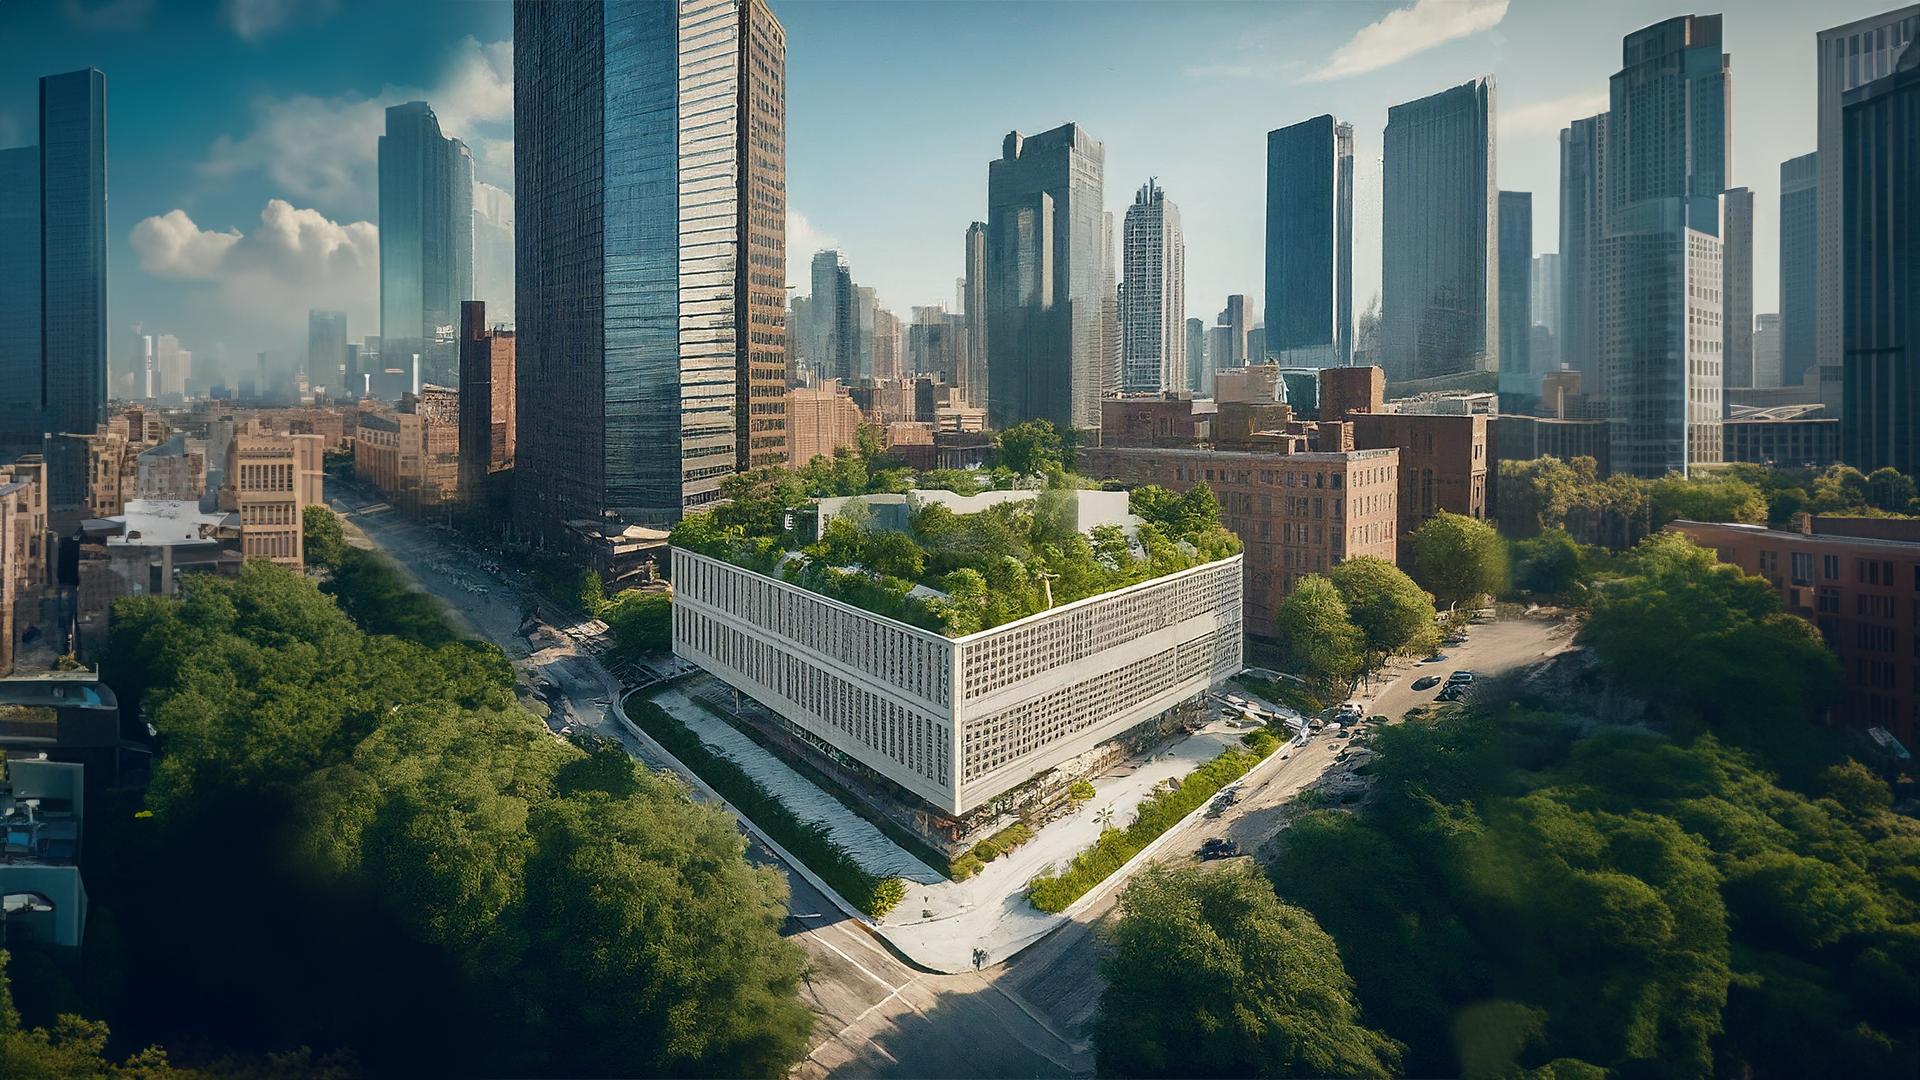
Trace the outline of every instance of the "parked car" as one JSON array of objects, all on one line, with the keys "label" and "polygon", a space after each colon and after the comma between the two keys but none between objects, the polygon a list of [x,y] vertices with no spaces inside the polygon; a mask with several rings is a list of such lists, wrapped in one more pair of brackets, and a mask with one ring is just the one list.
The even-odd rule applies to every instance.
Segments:
[{"label": "parked car", "polygon": [[1203,843],[1197,854],[1203,860],[1211,860],[1230,857],[1238,854],[1237,844],[1232,839],[1218,838],[1212,838]]},{"label": "parked car", "polygon": [[1452,702],[1462,700],[1470,689],[1470,684],[1456,683],[1447,685],[1437,696],[1435,700],[1441,702]]},{"label": "parked car", "polygon": [[1424,691],[1439,685],[1442,681],[1441,677],[1434,675],[1421,677],[1413,682],[1410,688],[1414,691]]},{"label": "parked car", "polygon": [[1363,718],[1365,713],[1364,706],[1357,702],[1349,702],[1340,706],[1336,713],[1335,719],[1343,722],[1350,723]]},{"label": "parked car", "polygon": [[1470,671],[1460,670],[1453,672],[1448,676],[1448,684],[1467,684],[1473,682],[1475,677],[1474,673]]}]

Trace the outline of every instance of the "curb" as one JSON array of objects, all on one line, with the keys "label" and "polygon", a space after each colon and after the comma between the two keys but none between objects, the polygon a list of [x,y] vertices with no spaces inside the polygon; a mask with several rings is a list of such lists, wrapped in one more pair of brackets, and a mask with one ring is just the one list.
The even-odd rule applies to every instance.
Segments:
[{"label": "curb", "polygon": [[[1062,918],[1072,919],[1098,900],[1105,897],[1115,886],[1137,869],[1140,863],[1158,851],[1196,818],[1202,816],[1218,793],[1218,791],[1152,841],[1131,859],[1059,913]],[[1244,784],[1271,763],[1279,760],[1287,744],[1284,742],[1232,783]]]}]

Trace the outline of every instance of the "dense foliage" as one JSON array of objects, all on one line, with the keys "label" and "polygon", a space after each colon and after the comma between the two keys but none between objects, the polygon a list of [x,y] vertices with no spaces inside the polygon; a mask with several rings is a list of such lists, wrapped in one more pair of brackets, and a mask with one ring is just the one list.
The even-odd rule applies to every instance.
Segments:
[{"label": "dense foliage", "polygon": [[1152,842],[1228,784],[1237,779],[1278,748],[1280,740],[1262,729],[1247,738],[1247,748],[1231,747],[1186,776],[1177,788],[1160,788],[1138,805],[1135,818],[1124,830],[1107,823],[1095,845],[1075,856],[1063,871],[1043,873],[1030,881],[1025,892],[1030,902],[1042,912],[1059,912],[1111,875]]},{"label": "dense foliage", "polygon": [[1452,606],[1498,593],[1505,588],[1507,575],[1507,553],[1505,543],[1492,526],[1475,518],[1441,511],[1408,535],[1416,581],[1433,595],[1436,604]]},{"label": "dense foliage", "polygon": [[1219,505],[1204,484],[1180,496],[1150,486],[1131,493],[1130,509],[1144,520],[1131,541],[1119,526],[1103,525],[1078,531],[1075,489],[1062,473],[1030,500],[960,514],[934,502],[912,507],[906,532],[884,528],[856,511],[828,519],[813,542],[805,544],[788,514],[810,501],[812,488],[803,476],[768,469],[739,479],[726,488],[734,502],[684,519],[672,531],[673,544],[768,574],[881,615],[952,636],[962,636],[1061,605],[1220,559],[1240,551],[1240,541],[1219,525]]},{"label": "dense foliage", "polygon": [[608,604],[601,617],[607,622],[617,650],[627,656],[655,655],[670,651],[672,646],[672,603],[670,593],[628,589],[622,591]]},{"label": "dense foliage", "polygon": [[1331,938],[1305,910],[1282,903],[1248,863],[1240,862],[1221,870],[1150,868],[1129,881],[1120,898],[1120,918],[1109,933],[1115,950],[1101,964],[1106,982],[1095,1032],[1100,1074],[1107,1076],[1387,1077],[1396,1074],[1400,1049],[1391,1039],[1360,1025],[1351,981]]},{"label": "dense foliage", "polygon": [[1654,481],[1620,474],[1600,479],[1593,458],[1541,459],[1530,461],[1499,461],[1499,524],[1502,533],[1518,539],[1528,539],[1546,529],[1563,529],[1580,543],[1623,551],[1677,519],[1786,526],[1795,512],[1851,516],[1904,516],[1920,514],[1920,503],[1913,480],[1887,467],[1865,476],[1851,466],[1833,465],[1821,473],[1742,463],[1685,477],[1675,473]]},{"label": "dense foliage", "polygon": [[1365,663],[1365,637],[1352,621],[1341,592],[1325,577],[1317,574],[1304,577],[1277,610],[1275,633],[1292,672],[1306,681],[1320,700],[1345,700]]},{"label": "dense foliage", "polygon": [[1367,1022],[1404,1043],[1409,1074],[1520,1077],[1770,1077],[1908,1075],[1920,1041],[1920,824],[1889,812],[1889,786],[1865,767],[1847,762],[1808,720],[1838,689],[1831,657],[1769,592],[1674,535],[1644,543],[1597,595],[1589,637],[1613,679],[1653,700],[1670,735],[1603,729],[1557,710],[1580,708],[1581,692],[1564,704],[1492,694],[1472,708],[1450,706],[1374,733],[1376,797],[1360,811],[1317,810],[1284,831],[1271,872],[1280,896],[1309,910],[1338,942]]},{"label": "dense foliage", "polygon": [[898,878],[880,877],[867,871],[818,823],[801,821],[779,798],[765,789],[733,761],[706,746],[691,730],[652,701],[633,702],[630,717],[725,799],[825,881],[835,892],[876,919],[890,911],[904,896],[904,885]]},{"label": "dense foliage", "polygon": [[235,580],[193,577],[180,600],[146,596],[117,603],[104,676],[159,729],[161,753],[146,797],[89,810],[88,884],[97,902],[119,915],[125,986],[113,1024],[130,1038],[262,1052],[300,1045],[354,1049],[369,1072],[384,1075],[775,1075],[803,1055],[811,1017],[797,997],[803,954],[779,936],[786,887],[775,871],[750,867],[731,817],[691,801],[674,781],[642,771],[617,749],[585,750],[558,740],[514,702],[511,668],[498,650],[425,630],[408,606],[390,603],[374,568],[342,575],[354,556],[325,553],[335,600],[306,579],[255,561]]}]

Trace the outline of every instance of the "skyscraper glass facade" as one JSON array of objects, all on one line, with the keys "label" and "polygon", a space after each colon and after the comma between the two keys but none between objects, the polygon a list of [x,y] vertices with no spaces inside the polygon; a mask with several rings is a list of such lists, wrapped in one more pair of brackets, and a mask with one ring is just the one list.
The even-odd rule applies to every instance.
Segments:
[{"label": "skyscraper glass facade", "polygon": [[1539,395],[1541,373],[1535,368],[1531,354],[1531,333],[1533,261],[1532,250],[1532,196],[1530,192],[1499,191],[1498,199],[1498,229],[1499,251],[1498,281],[1499,327],[1499,389],[1502,394]]},{"label": "skyscraper glass facade", "polygon": [[[106,418],[107,372],[106,78],[99,70],[89,69],[40,79],[41,335],[46,432],[91,435]],[[83,452],[73,452],[75,440],[56,440],[50,448],[50,509],[77,507],[86,497],[87,465]]]},{"label": "skyscraper glass facade", "polygon": [[1912,476],[1920,471],[1920,313],[1920,228],[1911,211],[1920,201],[1920,68],[1909,61],[1899,70],[1847,93],[1843,102],[1840,176],[1843,235],[1847,238],[1844,265],[1841,458],[1866,473],[1887,466]]},{"label": "skyscraper glass facade", "polygon": [[1057,429],[1099,427],[1099,400],[1105,386],[1106,335],[1102,327],[1105,279],[1103,186],[1104,146],[1076,124],[1069,124],[1027,138],[1015,131],[1005,138],[1002,157],[990,163],[986,279],[990,425],[1002,429],[1030,419],[1048,419]]},{"label": "skyscraper glass facade", "polygon": [[[784,139],[784,40],[761,0],[654,0],[645,3],[515,4],[518,381],[515,512],[532,529],[585,518],[665,523],[718,498],[721,481],[744,464],[740,454],[785,449],[785,415],[752,410],[754,386],[785,382],[783,154],[765,151],[750,165],[741,147],[745,138]],[[749,110],[763,115],[761,128],[743,119]]]},{"label": "skyscraper glass facade", "polygon": [[1721,294],[1723,326],[1722,365],[1723,387],[1750,387],[1756,385],[1753,360],[1754,294],[1753,271],[1754,194],[1750,188],[1729,188],[1723,195],[1723,219],[1721,233],[1723,253],[1723,279]]},{"label": "skyscraper glass facade", "polygon": [[1494,79],[1488,75],[1423,99],[1392,107],[1384,137],[1383,234],[1382,314],[1383,360],[1389,379],[1417,379],[1474,371],[1498,371],[1498,241]]},{"label": "skyscraper glass facade", "polygon": [[1185,317],[1185,249],[1178,208],[1153,181],[1142,187],[1124,219],[1123,261],[1121,390],[1132,392],[1157,392],[1185,387],[1187,376]]},{"label": "skyscraper glass facade", "polygon": [[1721,52],[1721,18],[1717,15],[1672,18],[1625,36],[1622,69],[1611,78],[1607,142],[1606,231],[1602,254],[1604,270],[1599,286],[1601,359],[1608,399],[1611,466],[1615,471],[1651,478],[1721,461],[1725,279],[1721,195],[1730,180],[1731,59]]},{"label": "skyscraper glass facade", "polygon": [[0,150],[0,447],[35,445],[42,439],[43,424],[40,311],[41,291],[39,152],[37,145]]},{"label": "skyscraper glass facade", "polygon": [[1819,180],[1818,151],[1785,161],[1780,166],[1779,249],[1779,297],[1780,365],[1779,385],[1801,385],[1806,370],[1817,357],[1819,231]]},{"label": "skyscraper glass facade", "polygon": [[321,386],[337,389],[343,385],[346,371],[347,357],[347,320],[345,312],[317,310],[309,310],[309,332],[306,369],[312,386]]},{"label": "skyscraper glass facade", "polygon": [[1265,247],[1265,353],[1284,365],[1321,367],[1347,365],[1352,359],[1352,238],[1354,161],[1352,127],[1328,114],[1269,132],[1267,146],[1267,209]]},{"label": "skyscraper glass facade", "polygon": [[457,381],[458,348],[456,334],[460,302],[473,296],[473,162],[463,142],[444,137],[429,103],[415,101],[386,109],[386,133],[379,138],[380,312],[386,367],[413,371],[412,354],[419,354],[421,380],[449,387]]},{"label": "skyscraper glass facade", "polygon": [[1606,185],[1608,114],[1577,120],[1560,132],[1560,321],[1556,333],[1562,363],[1582,372],[1582,385],[1595,394],[1604,388],[1603,370],[1600,365],[1599,294],[1605,277]]}]

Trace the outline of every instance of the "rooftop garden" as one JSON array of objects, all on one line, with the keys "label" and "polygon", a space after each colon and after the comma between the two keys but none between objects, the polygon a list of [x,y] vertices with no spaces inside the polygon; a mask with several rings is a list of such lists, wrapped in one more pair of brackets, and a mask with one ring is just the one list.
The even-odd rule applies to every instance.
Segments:
[{"label": "rooftop garden", "polygon": [[[1083,533],[1076,528],[1076,491],[1086,485],[1043,456],[1046,473],[1015,474],[1004,467],[988,474],[949,470],[871,469],[856,451],[832,459],[819,458],[798,472],[767,468],[732,477],[724,490],[731,502],[682,520],[672,531],[672,544],[753,570],[902,622],[957,638],[1049,609],[1224,558],[1242,550],[1239,539],[1219,525],[1219,503],[1204,484],[1181,496],[1154,486],[1131,491],[1128,511],[1142,519],[1131,538],[1120,525],[1098,525]],[[988,487],[1034,489],[1034,498],[964,514],[934,503],[911,508],[906,531],[882,528],[856,508],[823,522],[817,539],[811,538],[811,514],[787,514],[823,498],[935,488],[970,495]]]}]

